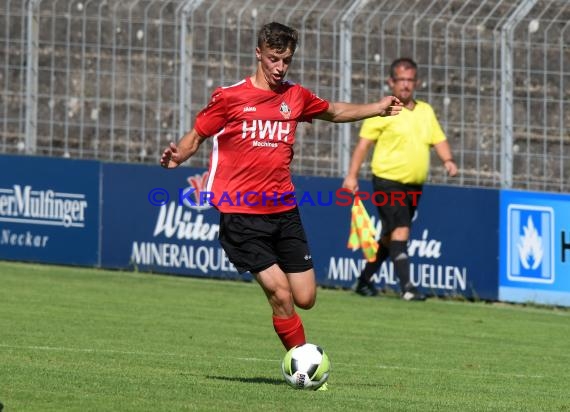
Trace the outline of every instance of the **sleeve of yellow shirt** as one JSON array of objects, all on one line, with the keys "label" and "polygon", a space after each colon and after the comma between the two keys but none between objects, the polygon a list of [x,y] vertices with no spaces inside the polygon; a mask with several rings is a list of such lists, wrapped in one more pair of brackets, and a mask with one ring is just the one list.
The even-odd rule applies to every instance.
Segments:
[{"label": "sleeve of yellow shirt", "polygon": [[431,144],[434,145],[446,140],[446,137],[444,133],[432,107],[430,105],[430,109],[432,116],[432,118],[431,122],[432,122],[431,128],[432,132],[432,140]]},{"label": "sleeve of yellow shirt", "polygon": [[359,136],[366,139],[374,141],[378,140],[382,132],[383,126],[382,118],[377,116],[377,117],[368,118],[363,121],[360,131]]}]

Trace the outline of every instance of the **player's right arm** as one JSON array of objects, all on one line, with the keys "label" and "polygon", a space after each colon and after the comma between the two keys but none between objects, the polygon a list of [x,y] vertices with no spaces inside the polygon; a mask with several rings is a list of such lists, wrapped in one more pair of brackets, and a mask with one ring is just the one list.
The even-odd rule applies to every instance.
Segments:
[{"label": "player's right arm", "polygon": [[344,180],[342,187],[349,190],[354,193],[358,190],[358,175],[363,162],[367,154],[370,149],[375,143],[373,140],[367,139],[361,137],[354,150],[347,175]]},{"label": "player's right arm", "polygon": [[201,144],[205,139],[205,137],[199,135],[194,128],[182,137],[178,144],[171,142],[167,148],[165,148],[160,159],[160,165],[165,168],[173,168],[177,167],[193,155],[195,154]]},{"label": "player's right arm", "polygon": [[217,88],[212,95],[209,104],[197,114],[192,130],[184,135],[178,144],[171,142],[168,147],[164,150],[160,160],[161,166],[165,168],[175,168],[192,156],[198,149],[201,144],[208,136],[212,136],[222,129],[226,123],[228,118],[225,94],[223,88]]}]

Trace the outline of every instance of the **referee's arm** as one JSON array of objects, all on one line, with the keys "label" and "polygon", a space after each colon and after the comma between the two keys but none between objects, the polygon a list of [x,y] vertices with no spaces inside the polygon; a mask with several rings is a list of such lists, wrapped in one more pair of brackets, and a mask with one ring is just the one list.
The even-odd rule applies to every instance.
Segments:
[{"label": "referee's arm", "polygon": [[450,146],[447,140],[445,140],[433,146],[438,156],[442,162],[449,176],[454,176],[457,174],[458,170],[457,166],[454,160],[452,155]]},{"label": "referee's arm", "polygon": [[366,157],[368,152],[372,147],[375,143],[374,141],[367,139],[361,137],[359,141],[356,146],[352,155],[348,173],[344,180],[342,187],[351,191],[354,192],[358,190],[358,175],[363,162]]}]

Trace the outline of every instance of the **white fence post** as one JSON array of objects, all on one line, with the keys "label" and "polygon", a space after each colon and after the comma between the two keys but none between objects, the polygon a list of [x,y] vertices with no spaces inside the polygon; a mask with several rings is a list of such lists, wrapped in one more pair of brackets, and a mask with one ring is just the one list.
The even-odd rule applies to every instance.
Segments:
[{"label": "white fence post", "polygon": [[514,104],[513,99],[514,78],[513,67],[513,32],[516,27],[524,18],[536,3],[536,0],[525,0],[520,3],[511,16],[505,22],[501,30],[501,154],[500,158],[501,166],[501,187],[506,188],[512,187],[513,181],[513,125],[514,121],[513,108]]},{"label": "white fence post", "polygon": [[26,98],[25,125],[25,152],[28,154],[35,154],[37,146],[37,120],[38,98],[38,51],[39,29],[38,21],[39,17],[37,13],[39,2],[42,0],[28,0],[27,5],[27,34],[26,57],[26,89],[25,94]]},{"label": "white fence post", "polygon": [[[363,0],[356,0],[350,6],[342,18],[340,24],[340,62],[339,67],[340,71],[339,76],[340,80],[339,95],[339,101],[351,102],[352,76],[352,27],[353,21],[357,13],[367,2]],[[339,175],[344,176],[347,174],[349,166],[351,154],[350,148],[351,132],[350,123],[344,123],[339,126],[340,133],[339,144]]]}]

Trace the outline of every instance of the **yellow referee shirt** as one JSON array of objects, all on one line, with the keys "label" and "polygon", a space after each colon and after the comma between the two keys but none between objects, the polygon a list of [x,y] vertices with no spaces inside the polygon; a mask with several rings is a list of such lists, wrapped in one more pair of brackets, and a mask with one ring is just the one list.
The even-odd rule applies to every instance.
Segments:
[{"label": "yellow referee shirt", "polygon": [[376,117],[365,119],[360,130],[360,137],[371,140],[376,142],[371,165],[373,174],[378,177],[409,184],[423,184],[426,180],[428,175],[430,162],[430,147],[446,139],[444,134],[432,108],[427,102],[417,101],[413,111],[405,108],[397,116],[381,117]]}]

